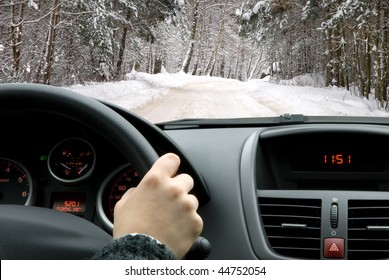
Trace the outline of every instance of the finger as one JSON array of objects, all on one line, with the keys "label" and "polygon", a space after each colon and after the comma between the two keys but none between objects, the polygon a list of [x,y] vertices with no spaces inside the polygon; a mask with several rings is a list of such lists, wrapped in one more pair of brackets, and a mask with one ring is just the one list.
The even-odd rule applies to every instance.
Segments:
[{"label": "finger", "polygon": [[175,182],[176,180],[176,184],[181,186],[185,189],[186,193],[188,193],[193,189],[194,185],[194,181],[192,177],[190,175],[183,173],[184,174],[180,174],[175,177],[174,178]]},{"label": "finger", "polygon": [[190,194],[188,195],[188,199],[192,205],[193,208],[191,208],[197,210],[199,206],[199,202],[198,200],[194,195]]},{"label": "finger", "polygon": [[174,177],[177,172],[178,169],[180,164],[180,158],[176,155],[172,153],[167,153],[159,158],[154,164],[151,170],[155,172],[157,172],[163,175],[167,175],[169,177]]}]

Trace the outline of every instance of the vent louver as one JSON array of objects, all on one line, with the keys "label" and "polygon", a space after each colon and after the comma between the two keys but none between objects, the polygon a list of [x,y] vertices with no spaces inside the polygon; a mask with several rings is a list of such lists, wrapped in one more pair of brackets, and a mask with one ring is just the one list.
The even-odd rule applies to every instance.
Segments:
[{"label": "vent louver", "polygon": [[350,200],[348,210],[348,259],[361,259],[365,260],[370,259],[385,259],[389,258],[389,200]]},{"label": "vent louver", "polygon": [[304,259],[320,259],[320,236],[321,214],[321,200],[317,199],[298,199],[276,198],[265,198],[259,197],[259,203],[262,221],[270,244],[274,251],[281,255],[293,258]]}]

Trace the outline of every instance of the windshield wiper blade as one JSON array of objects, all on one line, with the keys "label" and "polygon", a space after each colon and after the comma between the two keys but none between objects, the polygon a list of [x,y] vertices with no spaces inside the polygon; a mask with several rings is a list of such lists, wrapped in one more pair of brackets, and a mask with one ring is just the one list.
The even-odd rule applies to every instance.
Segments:
[{"label": "windshield wiper blade", "polygon": [[236,127],[243,127],[266,126],[282,125],[291,124],[296,124],[303,123],[306,121],[304,116],[300,114],[285,114],[278,117],[269,117],[247,118],[232,118],[220,119],[208,118],[184,119],[165,122],[157,123],[156,125],[161,128],[165,130],[183,129],[204,128]]},{"label": "windshield wiper blade", "polygon": [[248,127],[262,127],[279,126],[305,124],[357,124],[380,125],[389,126],[389,117],[355,116],[307,116],[300,114],[285,114],[277,117],[261,117],[251,118],[219,119],[211,119],[207,118],[203,119],[186,119],[164,122],[156,124],[159,127],[164,130],[190,129],[203,128],[225,128]]}]

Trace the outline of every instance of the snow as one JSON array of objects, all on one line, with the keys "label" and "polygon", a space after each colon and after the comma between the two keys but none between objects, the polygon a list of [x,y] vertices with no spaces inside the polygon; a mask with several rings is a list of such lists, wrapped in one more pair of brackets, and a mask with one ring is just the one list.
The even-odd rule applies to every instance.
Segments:
[{"label": "snow", "polygon": [[176,0],[176,4],[181,7],[183,7],[185,4],[185,0]]},{"label": "snow", "polygon": [[389,117],[389,112],[379,108],[377,101],[361,98],[347,90],[335,87],[322,87],[324,82],[320,75],[303,75],[288,81],[282,81],[276,84],[269,79],[253,80],[242,82],[232,79],[189,75],[182,72],[172,74],[164,73],[152,75],[134,71],[126,75],[126,80],[115,82],[71,86],[70,89],[79,93],[116,104],[134,112],[155,123],[170,120],[185,118],[222,118],[278,116],[285,113],[310,115],[353,116],[378,116]]},{"label": "snow", "polygon": [[249,12],[247,12],[243,14],[242,17],[243,20],[248,21],[251,19],[251,13]]},{"label": "snow", "polygon": [[316,73],[312,73],[314,74],[310,74],[300,75],[295,77],[289,80],[282,80],[278,83],[280,84],[285,85],[306,86],[318,87],[323,88],[325,85],[325,78],[323,75]]},{"label": "snow", "polygon": [[254,14],[258,14],[260,10],[265,9],[268,5],[269,3],[263,0],[258,2],[257,3],[253,8],[253,12]]},{"label": "snow", "polygon": [[29,0],[28,5],[28,7],[32,8],[36,10],[40,9],[39,8],[37,4],[32,0]]}]

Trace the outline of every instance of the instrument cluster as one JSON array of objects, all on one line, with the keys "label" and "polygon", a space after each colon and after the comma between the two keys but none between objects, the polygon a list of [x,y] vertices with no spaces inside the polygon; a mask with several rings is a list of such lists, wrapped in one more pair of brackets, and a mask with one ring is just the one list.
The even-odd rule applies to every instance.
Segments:
[{"label": "instrument cluster", "polygon": [[131,166],[114,146],[103,137],[74,122],[59,117],[54,121],[56,127],[44,127],[35,124],[43,123],[38,115],[34,116],[25,123],[15,120],[12,126],[5,125],[5,129],[9,132],[7,137],[3,137],[0,141],[0,204],[14,204],[50,208],[57,211],[71,213],[99,224],[109,232],[112,228],[114,205],[128,188],[137,186],[140,180],[137,171]]}]

